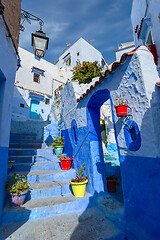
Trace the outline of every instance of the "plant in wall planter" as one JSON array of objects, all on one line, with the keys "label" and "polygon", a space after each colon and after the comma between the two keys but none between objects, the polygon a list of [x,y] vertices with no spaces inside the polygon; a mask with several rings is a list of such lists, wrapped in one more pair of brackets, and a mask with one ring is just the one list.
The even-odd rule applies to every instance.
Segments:
[{"label": "plant in wall planter", "polygon": [[52,145],[52,146],[54,149],[56,155],[61,155],[63,152],[64,145],[64,141],[63,137],[59,136],[55,137],[54,136],[54,141]]},{"label": "plant in wall planter", "polygon": [[6,182],[6,190],[10,193],[11,197],[11,204],[13,204],[19,206],[23,204],[26,197],[28,191],[30,187],[30,185],[27,181],[27,178],[23,175],[21,175],[14,173],[12,177],[8,178],[8,180]]},{"label": "plant in wall planter", "polygon": [[117,95],[116,101],[116,105],[114,106],[116,110],[117,117],[123,117],[127,116],[128,112],[128,110],[127,99],[124,99],[124,94],[121,98],[121,94],[119,98]]},{"label": "plant in wall planter", "polygon": [[84,197],[86,189],[86,185],[88,182],[88,177],[84,176],[83,177],[85,166],[84,162],[81,168],[80,166],[80,168],[78,172],[77,170],[76,178],[72,178],[70,181],[70,183],[72,187],[73,195],[74,193],[75,197]]},{"label": "plant in wall planter", "polygon": [[69,170],[71,166],[72,160],[72,158],[67,157],[63,155],[61,155],[59,160],[60,160],[62,170]]},{"label": "plant in wall planter", "polygon": [[107,184],[108,192],[111,193],[115,193],[116,191],[116,186],[119,182],[118,178],[115,176],[107,176]]}]

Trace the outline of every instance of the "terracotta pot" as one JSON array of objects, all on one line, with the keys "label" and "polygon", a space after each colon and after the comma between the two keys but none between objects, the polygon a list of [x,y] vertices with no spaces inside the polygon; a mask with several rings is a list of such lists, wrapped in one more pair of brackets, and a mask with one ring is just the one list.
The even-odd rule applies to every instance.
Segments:
[{"label": "terracotta pot", "polygon": [[69,170],[71,166],[72,160],[72,158],[68,158],[66,159],[60,159],[61,163],[61,166],[62,170]]},{"label": "terracotta pot", "polygon": [[115,180],[107,179],[107,184],[108,192],[111,193],[115,193],[116,191],[117,180]]},{"label": "terracotta pot", "polygon": [[128,106],[126,105],[119,105],[115,106],[117,117],[122,117],[127,116],[127,112]]}]

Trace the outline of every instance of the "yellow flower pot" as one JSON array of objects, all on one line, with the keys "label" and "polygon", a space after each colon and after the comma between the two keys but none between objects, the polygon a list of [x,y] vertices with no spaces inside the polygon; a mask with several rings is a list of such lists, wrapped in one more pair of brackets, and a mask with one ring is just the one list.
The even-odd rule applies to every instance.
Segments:
[{"label": "yellow flower pot", "polygon": [[86,185],[88,181],[88,178],[86,181],[82,182],[74,182],[70,181],[71,186],[72,184],[72,189],[75,196],[76,197],[84,197],[86,189]]}]

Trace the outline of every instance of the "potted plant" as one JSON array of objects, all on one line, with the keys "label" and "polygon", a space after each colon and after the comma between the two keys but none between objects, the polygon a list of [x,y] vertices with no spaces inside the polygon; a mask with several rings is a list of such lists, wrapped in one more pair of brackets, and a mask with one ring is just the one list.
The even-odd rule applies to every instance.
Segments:
[{"label": "potted plant", "polygon": [[116,110],[117,117],[123,117],[127,116],[128,107],[127,103],[127,99],[124,100],[124,94],[122,99],[120,94],[120,96],[119,99],[117,95],[116,101],[116,105],[114,106]]},{"label": "potted plant", "polygon": [[61,155],[63,152],[64,145],[64,141],[63,137],[59,136],[55,136],[57,137],[54,137],[54,141],[52,145],[52,147],[53,147],[56,154],[57,155]]},{"label": "potted plant", "polygon": [[21,175],[14,173],[12,177],[8,178],[8,180],[6,182],[6,189],[11,195],[11,203],[19,206],[23,204],[28,191],[30,187],[30,185],[27,181],[27,178],[23,175]]},{"label": "potted plant", "polygon": [[75,197],[84,197],[86,188],[86,185],[88,181],[88,177],[84,176],[83,176],[85,168],[85,163],[83,163],[82,168],[81,166],[78,172],[77,170],[76,178],[72,178],[70,181],[70,183],[72,187],[73,195],[74,193]]},{"label": "potted plant", "polygon": [[108,191],[109,193],[113,193],[116,192],[116,186],[118,182],[119,184],[118,178],[115,176],[107,176],[107,185]]},{"label": "potted plant", "polygon": [[60,160],[62,170],[69,170],[71,166],[72,160],[73,159],[66,156],[62,155],[61,155],[59,160]]},{"label": "potted plant", "polygon": [[8,160],[8,173],[11,172],[13,165],[14,162],[16,162],[12,160]]}]

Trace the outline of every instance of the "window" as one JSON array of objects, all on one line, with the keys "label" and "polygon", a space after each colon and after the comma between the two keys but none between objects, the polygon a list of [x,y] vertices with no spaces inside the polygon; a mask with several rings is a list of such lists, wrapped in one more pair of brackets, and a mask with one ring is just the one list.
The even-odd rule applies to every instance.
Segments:
[{"label": "window", "polygon": [[79,52],[78,51],[77,56],[79,56]]},{"label": "window", "polygon": [[154,44],[153,41],[152,32],[151,34],[151,30],[150,28],[148,35],[146,39],[145,45],[150,45]]},{"label": "window", "polygon": [[70,66],[71,64],[71,58],[70,58],[66,60],[66,66]]},{"label": "window", "polygon": [[126,145],[128,150],[132,151],[136,151],[140,149],[141,145],[141,136],[140,131],[136,122],[132,120],[128,120],[130,121],[127,121],[124,127],[124,132]]},{"label": "window", "polygon": [[23,105],[21,102],[20,107],[24,108],[24,103]]},{"label": "window", "polygon": [[33,81],[37,83],[40,83],[40,75],[36,73],[34,73],[33,77]]},{"label": "window", "polygon": [[46,98],[45,100],[45,104],[48,105],[50,105],[50,99]]}]

